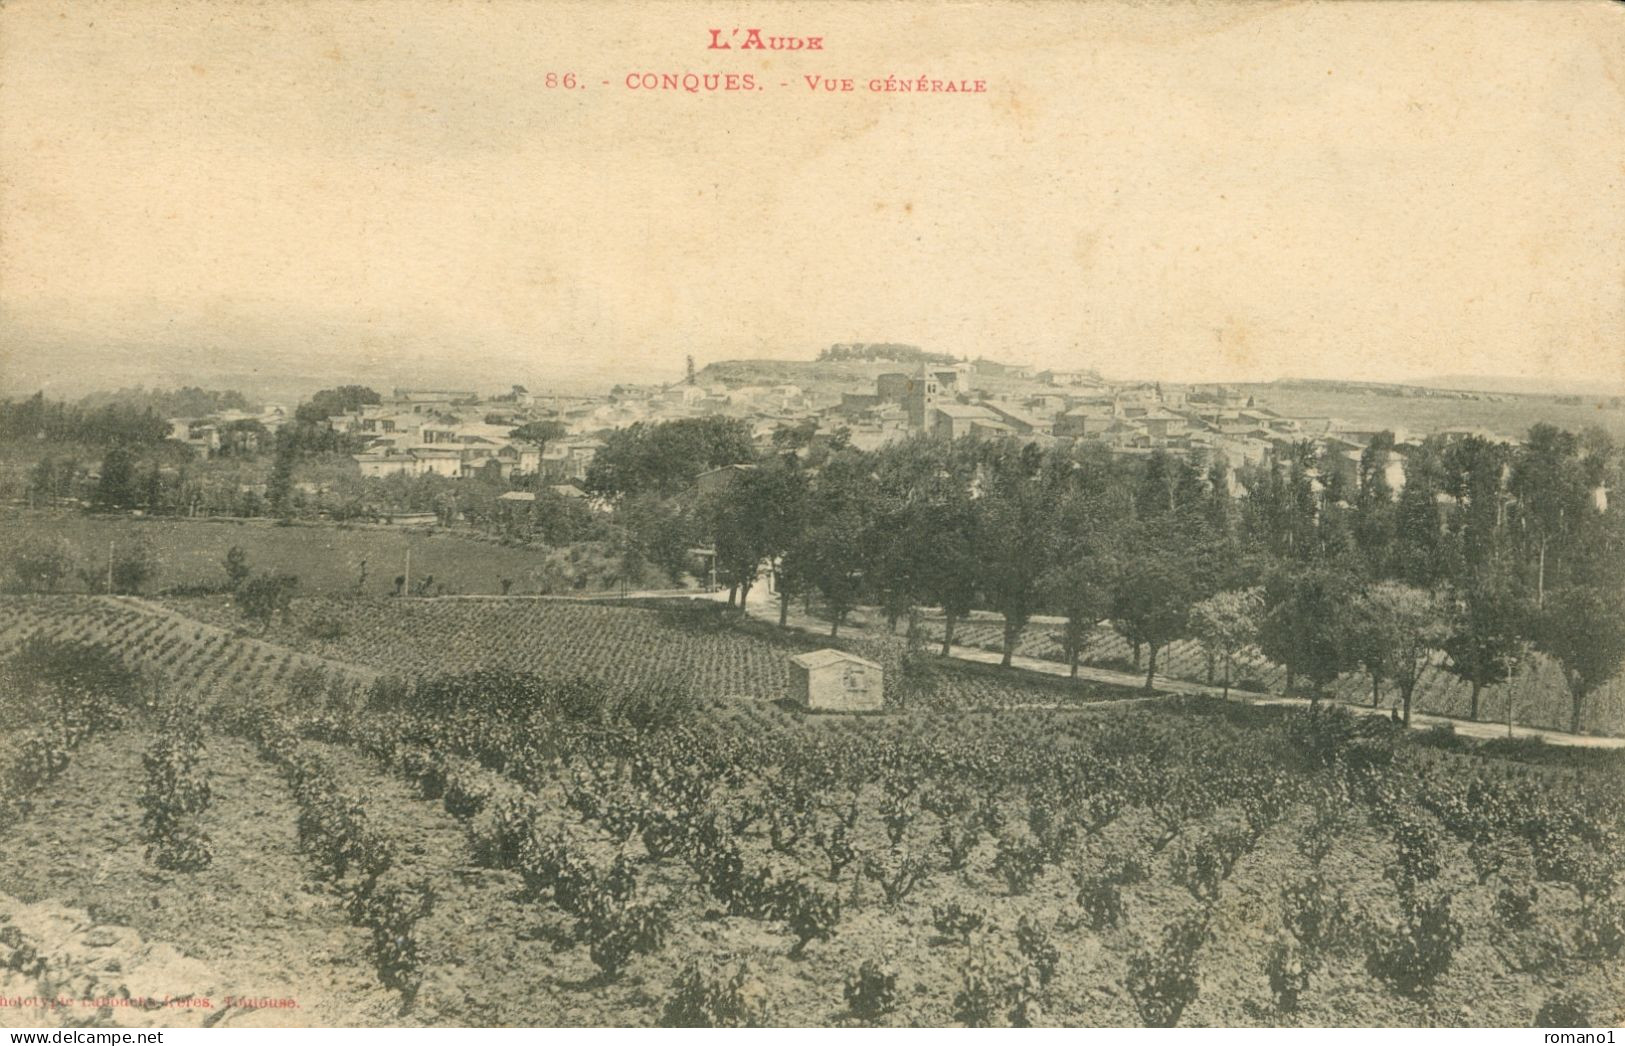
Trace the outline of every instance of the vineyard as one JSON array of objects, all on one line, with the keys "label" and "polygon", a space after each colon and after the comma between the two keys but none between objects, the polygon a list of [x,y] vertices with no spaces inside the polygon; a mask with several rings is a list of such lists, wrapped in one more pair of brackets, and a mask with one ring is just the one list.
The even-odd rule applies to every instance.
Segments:
[{"label": "vineyard", "polygon": [[[619,607],[408,602],[358,606],[344,637],[312,640],[295,617],[268,638],[303,636],[299,652],[132,600],[34,599],[0,604],[0,651],[11,670],[7,713],[30,727],[1,757],[7,804],[0,825],[0,880],[26,904],[55,900],[233,976],[258,995],[295,998],[316,1023],[524,1025],[1512,1025],[1616,1022],[1625,982],[1624,784],[1613,756],[1589,752],[1528,764],[1341,712],[1253,708],[1205,700],[966,712],[953,702],[921,702],[879,717],[800,716],[772,700],[785,648],[751,632]],[[5,984],[44,983],[56,958],[22,928],[0,926]],[[76,1015],[89,1024],[128,1020],[113,1008]],[[387,677],[347,666],[349,659],[393,669]]]},{"label": "vineyard", "polygon": [[132,667],[157,680],[182,684],[201,701],[284,687],[318,672],[326,675],[330,681],[369,682],[375,673],[276,645],[175,613],[143,600],[120,597],[9,597],[0,599],[0,657],[12,653],[32,637],[72,639],[108,649]]},{"label": "vineyard", "polygon": [[[822,638],[785,633],[728,617],[718,606],[677,607],[667,610],[530,600],[374,600],[302,599],[294,602],[289,620],[272,625],[265,638],[316,657],[414,676],[487,670],[523,671],[555,678],[585,677],[616,687],[639,689],[679,679],[695,693],[713,700],[779,700],[789,692],[787,656],[828,645]],[[1005,673],[952,664],[932,674],[932,688],[916,699],[963,711],[1085,703],[1136,696],[1122,688],[1070,683],[1030,673]],[[177,612],[233,629],[242,621],[228,599],[175,599],[164,604]],[[861,651],[879,661],[897,663],[902,643],[876,638]]]}]

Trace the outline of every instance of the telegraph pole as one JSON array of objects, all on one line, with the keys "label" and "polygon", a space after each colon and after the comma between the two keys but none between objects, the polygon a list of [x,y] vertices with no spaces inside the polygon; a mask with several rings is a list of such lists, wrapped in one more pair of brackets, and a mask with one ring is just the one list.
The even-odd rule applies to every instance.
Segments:
[{"label": "telegraph pole", "polygon": [[107,587],[108,594],[113,594],[114,545],[114,541],[110,539],[109,544],[108,564]]},{"label": "telegraph pole", "polygon": [[410,595],[410,583],[411,551],[409,543],[406,551],[404,581],[402,592],[403,596]]}]

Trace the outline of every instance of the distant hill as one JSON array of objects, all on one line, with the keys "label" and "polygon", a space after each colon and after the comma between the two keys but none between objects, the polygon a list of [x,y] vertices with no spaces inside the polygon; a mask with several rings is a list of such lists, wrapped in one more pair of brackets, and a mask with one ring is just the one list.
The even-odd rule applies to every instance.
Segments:
[{"label": "distant hill", "polygon": [[872,361],[798,361],[763,359],[717,361],[707,364],[696,373],[696,383],[702,385],[720,384],[730,387],[791,384],[815,391],[832,389],[836,391],[872,384],[876,375],[898,369],[898,364],[890,360]]},{"label": "distant hill", "polygon": [[1568,381],[1514,376],[1442,375],[1422,380],[1419,384],[1429,387],[1524,395],[1625,395],[1625,382],[1591,381]]},{"label": "distant hill", "polygon": [[1381,395],[1408,396],[1479,394],[1544,397],[1575,395],[1607,398],[1625,393],[1625,386],[1600,382],[1554,381],[1545,379],[1508,376],[1488,376],[1454,375],[1402,383],[1303,378],[1282,378],[1266,383],[1238,383],[1249,387],[1262,386],[1298,387]]},{"label": "distant hill", "polygon": [[1272,382],[1234,384],[1260,404],[1289,416],[1333,418],[1358,428],[1395,428],[1417,436],[1452,427],[1476,427],[1513,439],[1539,423],[1548,423],[1577,432],[1596,425],[1625,440],[1625,400],[1611,395],[1536,394],[1435,388],[1413,385],[1305,380],[1280,380]]}]

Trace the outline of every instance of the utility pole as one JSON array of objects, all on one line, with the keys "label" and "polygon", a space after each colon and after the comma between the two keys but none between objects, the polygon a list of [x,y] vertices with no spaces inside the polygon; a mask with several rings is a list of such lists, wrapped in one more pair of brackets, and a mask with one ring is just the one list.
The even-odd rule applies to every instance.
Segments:
[{"label": "utility pole", "polygon": [[110,538],[109,545],[108,564],[107,587],[108,594],[113,594],[114,543]]},{"label": "utility pole", "polygon": [[411,550],[409,544],[406,550],[404,580],[402,592],[403,596],[410,595],[410,589],[411,579],[410,575],[411,559]]}]

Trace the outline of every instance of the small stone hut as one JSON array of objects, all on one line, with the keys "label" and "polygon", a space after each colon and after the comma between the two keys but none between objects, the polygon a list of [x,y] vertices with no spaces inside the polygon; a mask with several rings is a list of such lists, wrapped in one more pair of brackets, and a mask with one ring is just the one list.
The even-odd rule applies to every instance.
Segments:
[{"label": "small stone hut", "polygon": [[884,704],[883,669],[879,664],[838,649],[828,648],[790,657],[791,698],[806,710],[854,712],[882,710]]}]

